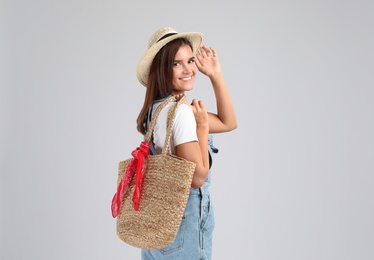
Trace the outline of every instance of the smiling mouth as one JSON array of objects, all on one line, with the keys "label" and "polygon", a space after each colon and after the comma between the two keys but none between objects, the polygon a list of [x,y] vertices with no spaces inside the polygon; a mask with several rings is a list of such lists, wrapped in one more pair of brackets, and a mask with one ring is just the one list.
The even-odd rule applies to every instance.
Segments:
[{"label": "smiling mouth", "polygon": [[188,81],[192,79],[191,75],[190,77],[181,78],[182,81]]}]

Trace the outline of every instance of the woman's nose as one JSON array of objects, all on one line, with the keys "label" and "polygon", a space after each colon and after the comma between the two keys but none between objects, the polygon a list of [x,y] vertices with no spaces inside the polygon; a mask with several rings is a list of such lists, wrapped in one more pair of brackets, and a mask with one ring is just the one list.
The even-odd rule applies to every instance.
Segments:
[{"label": "woman's nose", "polygon": [[190,65],[191,64],[184,64],[183,67],[183,72],[187,74],[187,73],[191,73],[192,69]]}]

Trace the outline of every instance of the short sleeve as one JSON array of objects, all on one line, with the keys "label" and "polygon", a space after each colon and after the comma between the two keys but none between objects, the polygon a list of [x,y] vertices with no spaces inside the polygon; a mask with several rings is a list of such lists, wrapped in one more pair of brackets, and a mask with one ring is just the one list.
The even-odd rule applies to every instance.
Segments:
[{"label": "short sleeve", "polygon": [[173,140],[174,146],[193,141],[198,141],[196,130],[196,123],[194,115],[192,110],[191,107],[186,104],[182,104],[178,108],[174,123],[173,130]]}]

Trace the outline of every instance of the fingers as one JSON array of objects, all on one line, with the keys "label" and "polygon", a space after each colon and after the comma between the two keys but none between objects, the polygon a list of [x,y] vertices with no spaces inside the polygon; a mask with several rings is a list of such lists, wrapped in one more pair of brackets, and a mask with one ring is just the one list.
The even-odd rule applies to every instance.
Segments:
[{"label": "fingers", "polygon": [[191,103],[191,106],[195,107],[197,109],[205,110],[205,106],[202,100],[193,99]]},{"label": "fingers", "polygon": [[208,57],[211,56],[211,53],[209,49],[206,45],[202,46],[202,52],[204,57]]},{"label": "fingers", "polygon": [[191,104],[190,106],[194,114],[196,122],[198,127],[208,127],[208,114],[205,108],[203,101],[195,99],[194,99]]},{"label": "fingers", "polygon": [[[196,54],[204,58],[213,56],[214,58],[216,51],[212,48],[209,48],[205,45],[204,45],[200,47],[198,53]],[[214,52],[212,51],[214,50]]]},{"label": "fingers", "polygon": [[190,105],[190,106],[192,109],[196,117],[197,114],[199,114],[203,112],[205,112],[205,106],[203,102],[203,101],[195,99],[193,99]]},{"label": "fingers", "polygon": [[215,49],[212,47],[211,48],[211,49],[213,57],[217,57],[217,53]]},{"label": "fingers", "polygon": [[214,66],[217,64],[218,60],[218,58],[216,50],[213,47],[209,48],[205,45],[204,45],[200,47],[196,55],[195,63],[200,72],[205,73],[203,74],[208,75],[209,71],[203,67],[210,67],[208,68],[209,70],[212,65]]},{"label": "fingers", "polygon": [[199,59],[201,58],[197,56],[199,55],[197,54],[196,56],[195,63],[198,69],[200,70],[200,69],[202,65]]}]

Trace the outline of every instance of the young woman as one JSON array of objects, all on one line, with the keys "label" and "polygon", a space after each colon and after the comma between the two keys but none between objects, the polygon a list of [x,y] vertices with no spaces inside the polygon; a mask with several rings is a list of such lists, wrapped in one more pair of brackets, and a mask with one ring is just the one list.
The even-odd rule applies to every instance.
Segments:
[{"label": "young woman", "polygon": [[[185,92],[193,89],[195,76],[200,71],[210,79],[215,95],[217,107],[217,113],[207,113],[204,104],[201,100],[193,100],[191,104],[182,104],[177,111],[174,124],[171,149],[172,153],[191,161],[196,164],[195,172],[192,180],[190,194],[181,224],[175,241],[169,246],[160,250],[142,250],[142,260],[163,259],[193,260],[202,259],[211,259],[212,249],[212,235],[214,224],[213,209],[211,205],[209,192],[210,178],[210,168],[212,161],[212,154],[219,152],[213,145],[211,133],[220,133],[234,130],[237,126],[235,112],[221,71],[220,64],[216,50],[202,45],[203,35],[197,32],[187,33],[179,33],[169,26],[155,32],[150,38],[147,51],[139,63],[137,70],[137,76],[139,80],[146,88],[144,104],[137,119],[137,128],[140,133],[145,134],[147,125],[149,111],[154,111],[163,100],[171,95],[181,97]],[[168,104],[161,112],[156,122],[153,137],[153,153],[160,153],[163,147],[166,133],[166,121],[168,110],[172,104]]]}]

